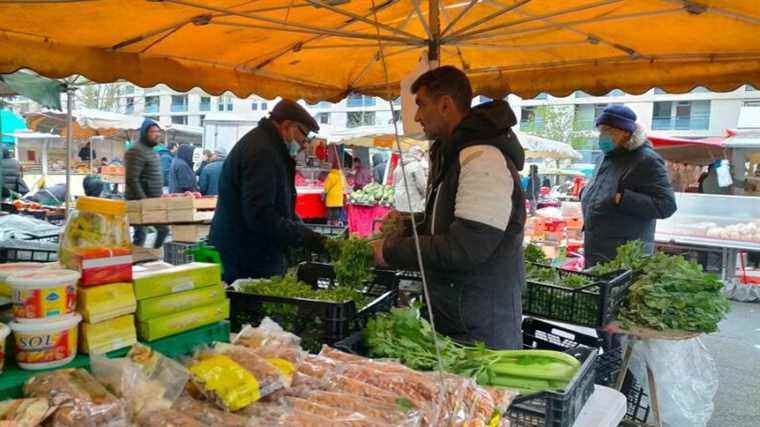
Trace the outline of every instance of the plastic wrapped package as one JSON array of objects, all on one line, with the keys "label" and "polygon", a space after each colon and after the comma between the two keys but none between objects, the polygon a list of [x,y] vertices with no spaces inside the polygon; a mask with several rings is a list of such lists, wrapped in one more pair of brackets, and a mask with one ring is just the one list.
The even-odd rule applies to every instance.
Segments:
[{"label": "plastic wrapped package", "polygon": [[222,411],[213,406],[210,402],[205,402],[196,400],[189,396],[183,395],[174,404],[173,409],[193,418],[198,421],[208,426],[221,427],[246,427],[249,419],[243,416]]},{"label": "plastic wrapped package", "polygon": [[370,360],[365,357],[352,354],[348,353],[338,350],[324,344],[319,354],[319,355],[325,357],[332,359],[338,362],[349,363],[365,363]]},{"label": "plastic wrapped package", "polygon": [[173,402],[180,396],[185,386],[189,382],[190,375],[186,368],[176,361],[160,353],[145,345],[139,343],[132,346],[127,356],[131,361],[139,365],[148,380],[162,385],[164,389],[164,399]]},{"label": "plastic wrapped package", "polygon": [[340,408],[326,405],[309,400],[295,397],[287,397],[285,400],[295,413],[302,412],[325,418],[331,420],[331,425],[343,425],[343,423],[350,423],[345,425],[359,426],[376,427],[387,426],[388,424],[382,420],[348,409]]},{"label": "plastic wrapped package", "polygon": [[77,200],[76,209],[69,217],[61,237],[59,258],[59,262],[68,268],[79,271],[83,274],[79,283],[83,286],[132,281],[132,266],[129,227],[126,215],[126,205],[125,201],[85,197],[81,197]]},{"label": "plastic wrapped package", "polygon": [[352,394],[382,403],[392,405],[396,404],[400,396],[398,393],[369,384],[363,382],[359,380],[338,374],[335,374],[325,379],[324,386],[325,390],[342,392]]},{"label": "plastic wrapped package", "polygon": [[24,395],[35,398],[50,398],[52,403],[60,407],[51,418],[52,427],[119,427],[128,425],[128,420],[123,404],[91,375],[83,369],[62,369],[54,371],[43,373],[30,378],[24,386]]},{"label": "plastic wrapped package", "polygon": [[207,427],[207,425],[179,411],[171,409],[162,409],[158,410],[145,412],[138,417],[135,424],[136,427]]},{"label": "plastic wrapped package", "polygon": [[320,356],[308,354],[304,358],[299,364],[297,368],[297,371],[306,375],[319,379],[323,378],[326,376],[335,372],[338,366],[337,362],[331,359]]},{"label": "plastic wrapped package", "polygon": [[283,384],[279,370],[271,364],[251,350],[245,347],[220,343],[216,343],[213,349],[202,350],[188,363],[191,379],[195,385],[206,398],[225,410],[237,411],[282,388]]},{"label": "plastic wrapped package", "polygon": [[705,426],[710,419],[714,409],[714,399],[719,383],[716,363],[698,338],[677,341],[648,339],[635,341],[630,368],[639,383],[643,385],[645,392],[650,395],[645,364],[648,364],[656,380],[657,394],[660,407],[661,420],[667,426]]},{"label": "plastic wrapped package", "polygon": [[57,410],[57,406],[51,405],[50,399],[44,398],[30,398],[26,399],[21,399],[0,401],[0,426],[17,427],[35,427],[39,425]]},{"label": "plastic wrapped package", "polygon": [[[291,367],[284,363],[285,371],[291,368],[297,366],[306,354],[300,347],[300,338],[293,334],[285,331],[275,322],[267,317],[261,322],[260,326],[255,328],[250,325],[245,325],[237,335],[233,338],[232,343],[252,349],[260,356],[269,359],[282,359],[290,363]],[[277,364],[281,362],[273,360],[273,364]]]},{"label": "plastic wrapped package", "polygon": [[340,408],[364,415],[377,420],[387,425],[404,426],[411,426],[418,425],[420,421],[416,412],[411,411],[407,413],[396,404],[385,403],[347,393],[325,391],[321,390],[316,390],[303,397],[311,402],[337,408]]}]

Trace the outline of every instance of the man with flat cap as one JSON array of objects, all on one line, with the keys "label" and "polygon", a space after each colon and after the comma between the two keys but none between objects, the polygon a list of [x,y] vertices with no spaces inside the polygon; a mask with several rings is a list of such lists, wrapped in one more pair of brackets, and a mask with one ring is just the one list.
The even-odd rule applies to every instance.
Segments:
[{"label": "man with flat cap", "polygon": [[270,117],[260,120],[258,126],[242,137],[230,152],[222,168],[219,184],[219,197],[210,233],[210,241],[220,253],[223,267],[223,280],[230,284],[239,278],[265,278],[284,274],[287,268],[285,250],[292,247],[303,247],[318,252],[322,251],[324,238],[306,227],[295,214],[296,191],[295,184],[295,157],[308,141],[308,134],[319,130],[318,124],[303,107],[291,100],[283,99],[271,110]]}]

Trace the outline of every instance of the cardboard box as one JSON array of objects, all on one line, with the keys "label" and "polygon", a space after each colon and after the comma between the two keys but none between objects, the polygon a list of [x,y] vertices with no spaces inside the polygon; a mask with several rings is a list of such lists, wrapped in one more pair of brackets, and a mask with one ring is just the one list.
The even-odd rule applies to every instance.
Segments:
[{"label": "cardboard box", "polygon": [[219,302],[225,299],[225,293],[222,284],[202,288],[168,295],[141,300],[137,305],[137,320],[144,321],[154,318],[192,309],[201,306]]},{"label": "cardboard box", "polygon": [[132,283],[126,282],[90,287],[80,287],[78,291],[77,302],[77,309],[83,317],[85,322],[94,323],[98,323],[128,314],[134,313],[137,308],[137,303],[135,297]]},{"label": "cardboard box", "polygon": [[135,295],[138,301],[145,299],[216,285],[221,284],[221,268],[218,264],[200,263],[195,262],[177,266],[163,263],[155,264],[139,269],[135,267],[133,271],[133,279]]},{"label": "cardboard box", "polygon": [[194,243],[208,236],[210,229],[210,225],[194,224],[189,225],[171,225],[171,231],[172,241]]},{"label": "cardboard box", "polygon": [[229,318],[229,300],[226,299],[219,302],[172,314],[155,318],[142,322],[138,322],[138,332],[141,341],[151,341],[168,336],[177,334],[192,329]]},{"label": "cardboard box", "polygon": [[133,315],[126,315],[98,323],[82,323],[80,337],[80,351],[89,354],[101,354],[133,345],[137,342],[137,334]]}]

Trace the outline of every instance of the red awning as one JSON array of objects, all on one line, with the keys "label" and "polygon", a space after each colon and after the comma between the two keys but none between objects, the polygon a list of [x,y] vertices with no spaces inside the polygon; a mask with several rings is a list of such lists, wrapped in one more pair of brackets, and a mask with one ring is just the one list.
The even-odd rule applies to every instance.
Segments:
[{"label": "red awning", "polygon": [[671,137],[651,136],[647,137],[657,152],[667,160],[679,163],[702,165],[707,165],[716,160],[724,158],[724,151],[721,144],[726,140],[727,136],[713,137],[709,137],[701,139],[691,139]]}]

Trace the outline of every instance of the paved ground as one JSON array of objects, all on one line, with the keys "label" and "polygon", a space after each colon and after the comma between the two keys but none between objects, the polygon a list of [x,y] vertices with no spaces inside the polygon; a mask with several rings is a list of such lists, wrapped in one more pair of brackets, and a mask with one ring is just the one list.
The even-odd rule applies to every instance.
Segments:
[{"label": "paved ground", "polygon": [[707,427],[741,427],[760,426],[760,304],[733,302],[732,309],[727,318],[720,325],[720,331],[716,334],[704,337],[703,342],[717,362],[719,373],[720,384],[715,400],[715,411]]}]

